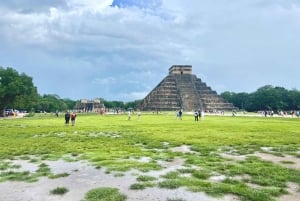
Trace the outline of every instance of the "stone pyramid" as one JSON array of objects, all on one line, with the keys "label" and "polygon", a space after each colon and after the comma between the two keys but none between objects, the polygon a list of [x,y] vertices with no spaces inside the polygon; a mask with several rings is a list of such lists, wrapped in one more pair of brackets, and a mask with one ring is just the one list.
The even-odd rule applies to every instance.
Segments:
[{"label": "stone pyramid", "polygon": [[151,111],[155,110],[160,111],[171,111],[178,110],[182,109],[186,111],[198,110],[209,111],[225,111],[232,110],[236,109],[232,104],[228,102],[220,96],[208,86],[198,78],[192,74],[192,66],[188,65],[174,65],[169,68],[169,75],[164,78],[142,101],[139,106],[139,109],[146,111]]}]

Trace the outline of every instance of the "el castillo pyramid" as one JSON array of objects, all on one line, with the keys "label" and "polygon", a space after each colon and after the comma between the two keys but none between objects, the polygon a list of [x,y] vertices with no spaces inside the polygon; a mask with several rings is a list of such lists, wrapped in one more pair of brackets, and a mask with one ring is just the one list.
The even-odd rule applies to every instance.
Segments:
[{"label": "el castillo pyramid", "polygon": [[144,111],[151,111],[155,110],[160,111],[171,111],[178,110],[182,109],[186,111],[198,110],[209,111],[225,111],[232,110],[236,109],[232,104],[228,102],[220,96],[208,86],[199,78],[192,74],[192,65],[174,65],[169,68],[169,74],[143,99],[138,108]]}]

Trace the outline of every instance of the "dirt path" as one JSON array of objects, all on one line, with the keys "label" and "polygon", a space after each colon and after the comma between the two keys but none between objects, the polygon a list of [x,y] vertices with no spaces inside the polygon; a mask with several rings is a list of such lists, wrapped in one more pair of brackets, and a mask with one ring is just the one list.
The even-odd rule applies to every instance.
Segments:
[{"label": "dirt path", "polygon": [[[212,198],[203,193],[194,193],[181,188],[173,190],[156,188],[148,188],[144,190],[130,190],[130,185],[137,183],[136,178],[137,173],[133,174],[135,172],[130,172],[121,177],[116,177],[111,174],[106,174],[104,170],[100,169],[96,169],[85,162],[65,162],[60,160],[58,161],[48,161],[46,162],[49,166],[54,174],[62,173],[66,172],[70,174],[69,176],[55,179],[42,178],[37,182],[32,183],[18,182],[4,182],[0,183],[0,200],[7,201],[57,201],[80,201],[89,190],[100,187],[109,187],[118,188],[120,192],[127,195],[127,201],[167,201],[167,199],[182,199],[186,201],[235,201],[234,197],[230,196],[226,196],[221,199]],[[176,159],[175,162],[165,164],[166,168],[161,172],[156,172],[157,175],[164,174],[168,170],[172,170],[182,164],[182,160]],[[64,195],[52,195],[48,192],[57,187],[65,187],[70,190]],[[23,161],[17,162],[18,164],[22,163],[23,170],[32,170],[36,168],[27,162]]]},{"label": "dirt path", "polygon": [[[92,189],[102,187],[110,187],[119,189],[120,192],[127,195],[127,201],[166,201],[169,199],[180,199],[186,201],[241,201],[237,197],[230,195],[218,199],[209,196],[201,192],[194,193],[181,188],[173,190],[157,188],[148,188],[144,190],[130,190],[130,186],[137,182],[136,177],[140,175],[146,175],[153,176],[159,179],[160,176],[180,168],[184,168],[184,160],[178,157],[173,160],[168,162],[164,161],[157,161],[164,169],[160,171],[151,171],[146,173],[142,173],[135,171],[124,173],[124,176],[116,176],[113,174],[106,174],[104,169],[96,169],[86,161],[72,162],[66,162],[62,160],[54,161],[43,161],[50,167],[53,174],[68,173],[70,176],[53,179],[49,179],[45,177],[40,178],[38,182],[31,183],[21,182],[4,182],[0,183],[0,201],[57,201],[78,201],[82,200],[87,192]],[[267,160],[289,168],[300,169],[300,159],[292,156],[279,157],[271,154],[261,153],[257,153],[254,155],[259,157],[263,160]],[[300,201],[300,187],[294,183],[288,183],[288,189],[289,194],[281,196],[275,200],[282,201]],[[16,160],[12,163],[21,165],[22,168],[17,171],[29,171],[34,172],[38,169],[38,165],[25,160]],[[53,195],[49,192],[58,187],[65,187],[70,191],[63,195]],[[184,145],[171,150],[175,152],[191,153],[190,147]],[[244,160],[247,156],[234,156],[227,154],[221,154],[226,158],[231,158],[235,160]],[[220,178],[216,176],[215,181],[216,183]],[[149,160],[147,157],[141,160]]]}]

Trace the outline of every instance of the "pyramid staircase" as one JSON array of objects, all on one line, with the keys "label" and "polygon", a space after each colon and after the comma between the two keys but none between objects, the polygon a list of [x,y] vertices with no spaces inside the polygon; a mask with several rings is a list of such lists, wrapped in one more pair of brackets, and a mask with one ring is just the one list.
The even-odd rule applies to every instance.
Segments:
[{"label": "pyramid staircase", "polygon": [[179,95],[177,89],[176,80],[174,76],[168,76],[162,80],[155,88],[154,90],[153,90],[145,97],[140,106],[141,109],[146,111],[155,110],[163,111],[170,110],[177,110],[181,108],[182,103]]},{"label": "pyramid staircase", "polygon": [[147,111],[155,110],[162,111],[171,111],[183,109],[186,111],[198,110],[211,111],[225,111],[237,109],[233,105],[221,97],[207,85],[194,75],[191,74],[191,66],[182,66],[177,65],[173,66],[169,69],[169,75],[164,78],[142,101],[138,107],[142,110]]}]

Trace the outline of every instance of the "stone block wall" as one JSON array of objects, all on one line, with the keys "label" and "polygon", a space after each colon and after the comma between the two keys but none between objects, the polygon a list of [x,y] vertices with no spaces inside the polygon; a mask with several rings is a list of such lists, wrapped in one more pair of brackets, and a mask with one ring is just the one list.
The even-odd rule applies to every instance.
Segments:
[{"label": "stone block wall", "polygon": [[200,110],[208,111],[213,110],[232,110],[237,109],[230,103],[229,103],[217,94],[217,92],[212,90],[206,83],[201,81],[202,80],[191,74],[192,66],[182,65],[173,65],[169,70],[169,75],[164,78],[143,100],[139,106],[139,109],[147,111],[152,110],[169,110],[167,111],[184,109],[185,111]]}]

